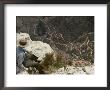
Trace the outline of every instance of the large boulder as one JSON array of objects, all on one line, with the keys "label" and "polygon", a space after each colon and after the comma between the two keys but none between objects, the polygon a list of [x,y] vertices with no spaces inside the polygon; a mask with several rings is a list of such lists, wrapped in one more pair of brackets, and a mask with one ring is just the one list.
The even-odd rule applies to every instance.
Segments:
[{"label": "large boulder", "polygon": [[26,51],[30,52],[36,56],[37,58],[38,56],[38,61],[43,61],[43,59],[45,56],[45,54],[49,53],[53,53],[54,52],[52,48],[51,48],[49,44],[45,43],[44,43],[41,41],[32,41],[29,35],[30,34],[24,33],[17,33],[17,46],[19,46],[24,47]]},{"label": "large boulder", "polygon": [[49,44],[41,42],[42,41],[32,41],[32,43],[26,47],[24,48],[28,51],[31,52],[38,57],[38,61],[42,61],[45,56],[45,54],[49,53],[53,53],[53,49],[51,48]]}]

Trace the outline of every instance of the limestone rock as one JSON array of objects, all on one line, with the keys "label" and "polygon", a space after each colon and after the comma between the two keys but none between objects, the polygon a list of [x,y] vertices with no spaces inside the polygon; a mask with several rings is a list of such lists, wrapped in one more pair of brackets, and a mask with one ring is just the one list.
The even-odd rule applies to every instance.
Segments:
[{"label": "limestone rock", "polygon": [[86,74],[94,74],[94,65],[90,65],[92,66],[85,66],[84,68],[84,72],[85,70]]},{"label": "limestone rock", "polygon": [[[17,33],[17,46],[21,46],[25,48],[27,51],[32,52],[32,54],[33,54],[38,57],[38,61],[42,61],[45,56],[45,54],[49,53],[53,53],[53,49],[51,48],[49,44],[45,43],[44,43],[41,41],[32,41],[29,35],[30,34],[24,33],[19,33],[21,34]],[[26,45],[20,45],[19,41],[20,43],[20,41],[23,42],[21,41],[26,42]]]},{"label": "limestone rock", "polygon": [[[24,33],[17,33],[16,36],[16,40],[17,46],[25,47],[29,45],[30,45],[30,44],[32,41],[29,35],[30,34]],[[22,41],[26,42],[26,45],[20,45],[20,43],[18,42]]]},{"label": "limestone rock", "polygon": [[54,74],[66,74],[66,72],[63,66],[62,68],[60,68],[53,73]]},{"label": "limestone rock", "polygon": [[82,67],[75,67],[69,66],[67,67],[66,68],[66,73],[69,74],[85,74],[85,73],[82,69]]},{"label": "limestone rock", "polygon": [[71,75],[76,74],[93,74],[94,72],[94,66],[92,65],[89,66],[79,67],[70,66],[66,66],[64,69],[64,67],[60,68],[53,73],[54,74],[73,74]]},{"label": "limestone rock", "polygon": [[42,61],[42,60],[45,56],[46,53],[53,53],[53,51],[49,44],[41,42],[42,41],[32,41],[32,43],[26,47],[25,48],[26,50],[31,52],[36,56],[38,57],[38,61]]}]

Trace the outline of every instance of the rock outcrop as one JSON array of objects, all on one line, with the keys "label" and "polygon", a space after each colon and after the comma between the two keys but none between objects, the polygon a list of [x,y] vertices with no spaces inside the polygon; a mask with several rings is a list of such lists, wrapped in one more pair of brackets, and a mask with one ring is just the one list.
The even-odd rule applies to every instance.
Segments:
[{"label": "rock outcrop", "polygon": [[90,65],[90,66],[79,67],[69,66],[60,68],[53,73],[54,74],[94,74],[94,65]]},{"label": "rock outcrop", "polygon": [[[17,33],[16,36],[16,40],[17,46],[25,47],[31,44],[32,41],[29,34],[25,33]],[[24,43],[25,41],[25,45],[21,45],[20,42]]]},{"label": "rock outcrop", "polygon": [[[63,16],[65,17],[55,16],[31,16],[27,17],[23,16],[18,16],[16,17],[16,21],[17,43],[17,47],[19,46],[24,48],[24,49],[30,53],[34,54],[39,62],[38,63],[44,66],[42,66],[44,70],[48,72],[50,69],[50,73],[57,74],[93,74],[94,72],[94,65],[93,67],[94,61],[94,17],[92,16]],[[37,72],[33,66],[31,69],[29,65],[28,69],[30,70],[26,70],[22,72],[22,74],[26,74],[27,72],[25,71],[29,71],[32,74],[41,74]],[[58,59],[57,57],[57,53],[60,57]],[[52,53],[54,56],[54,58],[51,57]],[[47,53],[51,54],[48,56],[49,55],[46,56]],[[35,60],[33,59],[32,59],[33,61]],[[39,71],[37,68],[36,69]],[[44,68],[45,66],[45,70]]]},{"label": "rock outcrop", "polygon": [[[42,61],[45,56],[46,53],[53,53],[53,49],[51,48],[49,44],[45,43],[44,43],[41,41],[32,41],[29,35],[30,34],[24,33],[17,33],[17,46],[21,46],[25,48],[26,50],[26,51],[30,52],[36,56],[37,58],[38,56],[38,61]],[[23,43],[23,44],[22,46],[19,42]],[[25,42],[25,46],[24,44]]]},{"label": "rock outcrop", "polygon": [[38,57],[38,61],[42,61],[45,56],[46,53],[53,53],[53,51],[49,44],[41,42],[42,41],[32,41],[32,43],[28,46],[24,48],[28,51],[32,51],[31,52]]},{"label": "rock outcrop", "polygon": [[[21,32],[24,33],[28,33],[33,41],[41,41],[50,45],[55,52],[63,52],[63,56],[65,56],[65,54],[69,55],[69,56],[65,58],[69,59],[74,60],[72,59],[80,60],[78,59],[83,59],[87,61],[92,61],[90,62],[94,63],[94,16],[27,16],[17,16],[16,19],[16,31],[17,33]],[[25,43],[24,41],[23,45]]]}]

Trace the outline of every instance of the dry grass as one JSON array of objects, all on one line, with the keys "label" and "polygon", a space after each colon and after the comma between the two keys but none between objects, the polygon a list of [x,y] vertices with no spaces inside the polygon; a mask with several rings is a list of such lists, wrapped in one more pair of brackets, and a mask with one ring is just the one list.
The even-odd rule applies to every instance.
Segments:
[{"label": "dry grass", "polygon": [[[37,70],[40,72],[41,70],[41,73],[44,72],[44,75],[46,71],[46,74],[50,74],[56,70],[57,69],[64,67],[68,65],[77,67],[78,66],[84,66],[92,64],[94,64],[94,42],[93,38],[94,34],[92,33],[86,33],[82,35],[79,38],[73,42],[72,43],[71,47],[73,48],[71,50],[69,45],[68,47],[69,53],[69,55],[66,53],[58,51],[56,51],[56,53],[52,54],[54,53],[50,53],[46,54],[44,59],[42,63],[37,66]],[[32,75],[32,72],[36,71],[32,69],[33,70],[29,71]],[[70,53],[72,56],[72,58],[70,58]],[[53,55],[55,54],[55,56]]]},{"label": "dry grass", "polygon": [[94,63],[94,42],[91,38],[92,36],[92,39],[94,35],[92,34],[94,33],[86,33],[81,36],[75,41],[74,41],[73,45],[73,49],[71,51],[72,55],[75,60],[80,60],[91,61],[89,62]]},{"label": "dry grass", "polygon": [[54,63],[54,67],[59,68],[64,67],[66,64],[66,60],[64,59],[62,54],[60,53],[56,55],[56,59]]},{"label": "dry grass", "polygon": [[87,65],[89,64],[93,64],[94,62],[94,43],[93,39],[89,38],[92,37],[93,37],[93,33],[86,33],[82,35],[75,41],[73,43],[72,49],[70,53],[72,53],[73,59],[68,59],[68,61],[65,57],[65,54],[64,54],[57,52],[55,57],[57,58],[54,58],[54,54],[52,53],[50,53],[46,54],[45,58],[44,59],[44,63],[43,61],[42,65],[44,69],[45,70],[50,72],[51,73],[55,71],[55,70],[59,68],[64,67],[67,65],[74,66],[75,63],[75,66],[86,66],[87,63]]},{"label": "dry grass", "polygon": [[65,66],[66,64],[64,59],[63,58],[62,54],[57,54],[56,57],[57,58],[55,58],[53,53],[48,53],[47,55],[46,53],[44,60],[41,65],[43,66],[44,70],[51,72],[49,73],[56,71],[54,70]]}]

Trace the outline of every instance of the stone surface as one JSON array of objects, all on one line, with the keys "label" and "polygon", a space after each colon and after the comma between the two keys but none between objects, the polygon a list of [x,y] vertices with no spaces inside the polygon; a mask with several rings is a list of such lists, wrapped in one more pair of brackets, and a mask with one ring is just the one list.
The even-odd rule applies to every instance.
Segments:
[{"label": "stone surface", "polygon": [[[22,33],[18,34],[17,32],[17,46],[21,46],[25,48],[27,50],[25,51],[33,52],[31,53],[38,57],[38,61],[42,61],[45,56],[46,53],[53,53],[53,49],[51,48],[49,44],[45,43],[44,43],[41,41],[32,41],[29,35],[30,34],[24,33]],[[20,45],[19,42],[20,41],[23,40],[27,42],[28,43],[24,46]]]},{"label": "stone surface", "polygon": [[42,41],[32,41],[32,42],[29,46],[25,47],[26,50],[31,52],[36,56],[38,57],[38,61],[42,61],[45,56],[46,53],[52,53],[53,51],[49,44],[41,42]]},{"label": "stone surface", "polygon": [[84,69],[87,75],[88,74],[94,74],[94,68],[93,67],[95,66],[92,65],[90,66],[85,66]]},{"label": "stone surface", "polygon": [[[17,33],[16,36],[16,40],[17,46],[25,47],[29,45],[29,43],[30,45],[32,41],[29,34],[25,33]],[[27,42],[26,45],[22,46],[23,45],[19,45],[21,44],[18,42],[23,41]]]},{"label": "stone surface", "polygon": [[77,67],[71,66],[63,67],[55,71],[53,74],[94,74],[94,66],[92,65],[88,66],[82,67]]}]

